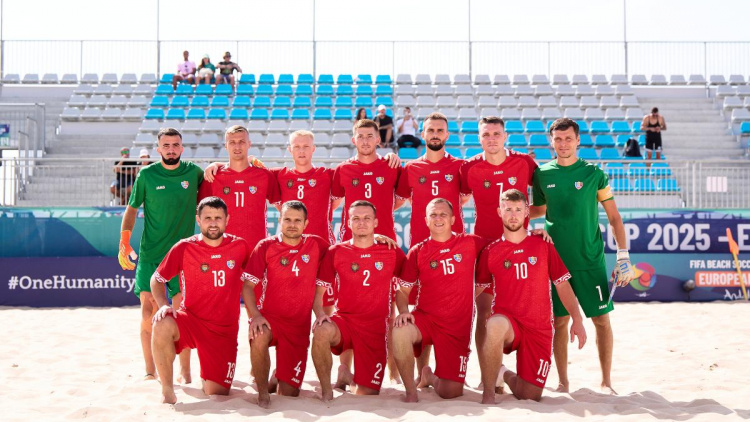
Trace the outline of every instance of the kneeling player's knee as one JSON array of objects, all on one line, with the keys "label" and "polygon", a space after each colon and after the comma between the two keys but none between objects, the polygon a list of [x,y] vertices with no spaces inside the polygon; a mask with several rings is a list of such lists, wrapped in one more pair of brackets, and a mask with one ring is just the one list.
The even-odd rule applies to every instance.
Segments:
[{"label": "kneeling player's knee", "polygon": [[519,392],[514,394],[518,399],[523,400],[529,400],[540,401],[542,397],[543,389],[529,384],[523,390]]},{"label": "kneeling player's knee", "polygon": [[152,338],[156,341],[172,341],[174,335],[177,330],[176,324],[174,320],[170,318],[166,318],[155,322],[152,327]]},{"label": "kneeling player's knee", "polygon": [[394,347],[397,347],[406,345],[410,345],[414,343],[413,334],[414,326],[408,326],[397,327],[393,328],[392,336],[392,343]]},{"label": "kneeling player's knee", "polygon": [[273,336],[270,330],[266,329],[260,334],[256,336],[250,340],[250,345],[251,349],[268,348]]},{"label": "kneeling player's knee", "polygon": [[318,326],[313,330],[313,342],[320,343],[329,343],[335,334],[335,327],[330,323],[325,323]]},{"label": "kneeling player's knee", "polygon": [[504,335],[507,331],[513,329],[508,319],[502,316],[494,316],[496,317],[489,318],[486,323],[487,335],[490,336],[500,336]]}]

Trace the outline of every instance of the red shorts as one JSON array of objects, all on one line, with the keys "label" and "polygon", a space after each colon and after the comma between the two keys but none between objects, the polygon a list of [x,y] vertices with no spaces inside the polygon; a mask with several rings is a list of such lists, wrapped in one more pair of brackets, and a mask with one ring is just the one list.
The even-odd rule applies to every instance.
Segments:
[{"label": "red shorts", "polygon": [[543,389],[550,369],[553,343],[553,329],[543,330],[522,326],[514,317],[503,314],[499,314],[506,317],[511,323],[514,333],[514,342],[503,350],[506,355],[516,350],[516,359],[517,363],[516,368],[517,375],[523,380]]},{"label": "red shorts", "polygon": [[371,322],[365,323],[351,320],[345,316],[334,315],[330,318],[336,325],[340,331],[341,339],[339,343],[331,348],[332,353],[338,355],[349,349],[353,349],[354,359],[354,381],[357,385],[380,391],[387,360],[387,344],[388,322],[387,318],[381,322]]},{"label": "red shorts", "polygon": [[223,326],[219,331],[215,326],[211,326],[180,309],[175,320],[179,330],[180,337],[178,341],[174,342],[176,354],[185,349],[197,349],[201,370],[200,375],[202,379],[215,382],[229,389],[233,380],[236,364],[238,327],[231,327],[226,330]]},{"label": "red shorts", "polygon": [[268,347],[276,347],[276,378],[298,389],[300,388],[305,375],[308,352],[310,341],[310,329],[309,325],[290,324],[279,318],[269,315],[264,315],[271,328],[272,339]]},{"label": "red shorts", "polygon": [[439,378],[458,382],[464,384],[470,351],[469,345],[471,338],[470,332],[463,336],[457,336],[453,333],[449,333],[434,324],[432,317],[416,309],[412,314],[414,316],[415,324],[420,331],[422,338],[421,343],[415,344],[413,348],[415,357],[419,357],[426,345],[433,345],[435,354],[436,366],[434,373]]}]

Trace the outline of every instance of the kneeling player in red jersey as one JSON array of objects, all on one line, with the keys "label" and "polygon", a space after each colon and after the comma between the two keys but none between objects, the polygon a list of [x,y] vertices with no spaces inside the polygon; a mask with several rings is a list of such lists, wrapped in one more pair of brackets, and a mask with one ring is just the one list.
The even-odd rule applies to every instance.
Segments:
[{"label": "kneeling player in red jersey", "polygon": [[[484,391],[482,404],[495,404],[495,387],[507,382],[512,393],[519,399],[540,400],[550,367],[551,361],[554,329],[550,286],[551,282],[572,318],[571,337],[578,336],[580,349],[585,345],[586,337],[578,302],[569,283],[570,275],[554,247],[540,236],[529,235],[523,225],[530,213],[525,194],[515,189],[510,189],[501,194],[499,211],[504,228],[503,237],[488,245],[480,255],[476,275],[477,283],[491,284],[493,288],[492,314],[486,321],[486,337],[480,359]],[[517,374],[502,365],[503,353],[507,354],[517,351]]]}]

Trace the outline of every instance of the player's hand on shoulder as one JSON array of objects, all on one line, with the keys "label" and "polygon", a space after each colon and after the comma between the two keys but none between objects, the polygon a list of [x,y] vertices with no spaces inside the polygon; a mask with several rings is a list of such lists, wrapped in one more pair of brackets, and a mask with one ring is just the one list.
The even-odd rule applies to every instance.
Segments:
[{"label": "player's hand on shoulder", "polygon": [[249,322],[250,326],[249,327],[249,334],[251,339],[253,339],[263,334],[264,334],[264,326],[266,331],[271,329],[270,325],[266,319],[261,315],[253,318]]},{"label": "player's hand on shoulder", "polygon": [[579,347],[577,348],[582,349],[586,342],[587,338],[585,328],[583,324],[582,319],[578,318],[573,320],[571,325],[570,332],[570,341],[572,344],[577,336],[578,339]]},{"label": "player's hand on shoulder", "polygon": [[384,156],[387,161],[390,168],[398,168],[401,164],[401,160],[396,153],[389,153]]},{"label": "player's hand on shoulder", "polygon": [[414,324],[414,317],[410,312],[406,312],[397,316],[394,321],[394,327],[398,328],[399,327],[403,327],[408,325],[409,323]]},{"label": "player's hand on shoulder", "polygon": [[224,164],[216,162],[215,162],[208,165],[204,171],[204,178],[207,182],[212,183],[214,180],[215,176],[218,171],[224,167]]},{"label": "player's hand on shoulder", "polygon": [[168,305],[164,305],[158,310],[152,319],[152,322],[155,323],[164,319],[167,315],[172,314],[174,318],[177,318],[178,316],[174,308]]},{"label": "player's hand on shoulder", "polygon": [[548,243],[555,244],[547,231],[543,229],[534,229],[530,232],[534,235],[542,236],[544,240]]},{"label": "player's hand on shoulder", "polygon": [[262,161],[253,155],[249,155],[248,158],[249,165],[258,168],[262,169],[266,169],[266,167]]},{"label": "player's hand on shoulder", "polygon": [[325,314],[322,315],[316,318],[315,322],[313,323],[312,330],[314,331],[316,327],[322,326],[324,323],[329,322],[327,323],[332,323],[332,322],[329,316]]},{"label": "player's hand on shoulder", "polygon": [[375,234],[375,240],[377,243],[384,244],[388,245],[389,249],[393,249],[398,248],[398,243],[394,240],[386,236],[378,234]]}]

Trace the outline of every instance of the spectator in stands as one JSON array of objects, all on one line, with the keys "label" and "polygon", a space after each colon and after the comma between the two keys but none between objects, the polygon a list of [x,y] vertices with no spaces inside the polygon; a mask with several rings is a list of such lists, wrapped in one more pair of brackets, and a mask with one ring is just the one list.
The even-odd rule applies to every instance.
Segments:
[{"label": "spectator in stands", "polygon": [[378,113],[373,120],[378,124],[381,142],[380,143],[380,147],[387,147],[391,146],[393,139],[393,121],[390,117],[386,115],[386,106],[382,104],[377,107]]},{"label": "spectator in stands", "polygon": [[208,54],[205,54],[202,59],[200,64],[198,67],[198,83],[204,83],[210,85],[216,68],[211,62]]},{"label": "spectator in stands", "polygon": [[150,159],[150,154],[148,150],[144,148],[140,150],[139,154],[139,158],[141,161],[141,167],[144,167],[149,165],[153,163]]},{"label": "spectator in stands", "polygon": [[134,182],[138,167],[138,161],[130,160],[130,152],[129,148],[125,147],[120,150],[121,159],[117,162],[116,162],[113,170],[116,175],[116,179],[112,183],[110,187],[110,191],[115,197],[119,199],[119,204],[127,204],[132,190],[132,186]]},{"label": "spectator in stands", "polygon": [[644,116],[640,129],[646,132],[646,159],[651,160],[653,152],[656,152],[656,158],[657,160],[661,159],[662,144],[661,131],[666,130],[666,124],[664,118],[660,115],[657,107],[653,107],[650,114]]},{"label": "spectator in stands", "polygon": [[367,119],[367,113],[365,108],[359,108],[356,113],[356,116],[354,121],[355,123],[360,120],[365,119]]},{"label": "spectator in stands", "polygon": [[421,142],[419,138],[415,136],[418,126],[416,120],[411,113],[410,107],[404,107],[404,116],[397,121],[396,125],[398,136],[397,143],[400,149],[407,147],[416,148],[420,146]]},{"label": "spectator in stands", "polygon": [[189,53],[187,50],[183,52],[184,61],[178,64],[177,73],[173,77],[172,81],[173,89],[176,89],[177,83],[183,81],[187,81],[188,84],[195,85],[195,79],[196,67],[195,63],[189,60]]},{"label": "spectator in stands", "polygon": [[229,83],[233,88],[235,79],[233,73],[235,70],[239,73],[243,73],[242,72],[241,68],[235,63],[231,61],[231,55],[228,51],[223,55],[224,61],[218,63],[219,73],[216,78],[216,84],[225,83]]}]

